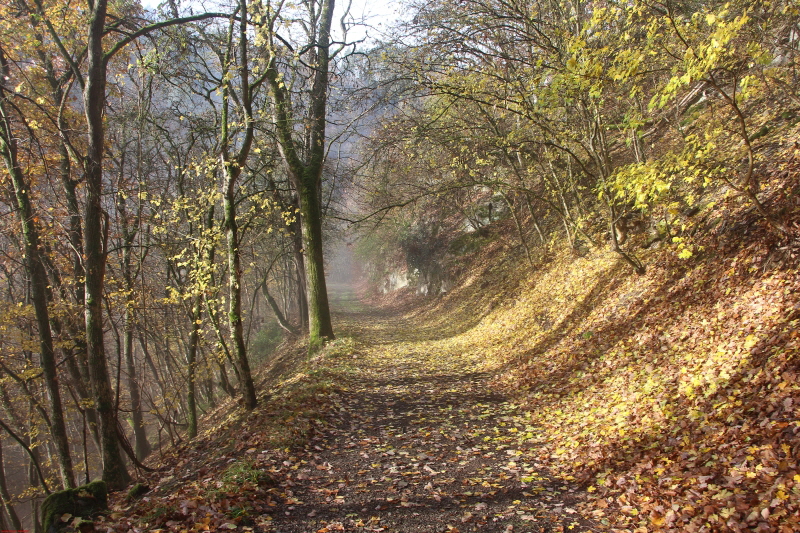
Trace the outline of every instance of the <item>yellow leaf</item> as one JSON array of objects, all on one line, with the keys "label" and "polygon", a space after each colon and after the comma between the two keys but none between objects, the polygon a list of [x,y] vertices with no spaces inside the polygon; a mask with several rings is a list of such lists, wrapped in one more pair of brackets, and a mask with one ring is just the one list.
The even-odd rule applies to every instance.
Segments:
[{"label": "yellow leaf", "polygon": [[745,350],[749,350],[758,343],[758,339],[756,336],[751,334],[752,335],[748,335],[745,339],[744,348]]}]

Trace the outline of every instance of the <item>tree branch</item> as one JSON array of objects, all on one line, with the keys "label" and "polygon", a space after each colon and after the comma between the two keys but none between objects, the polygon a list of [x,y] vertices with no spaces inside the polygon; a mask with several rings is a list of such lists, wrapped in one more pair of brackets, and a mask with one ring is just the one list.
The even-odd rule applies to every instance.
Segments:
[{"label": "tree branch", "polygon": [[204,13],[197,15],[177,18],[151,24],[140,29],[117,42],[109,51],[104,54],[104,61],[107,61],[128,44],[138,38],[157,30],[176,25],[215,18],[230,18],[232,14],[220,13]]}]

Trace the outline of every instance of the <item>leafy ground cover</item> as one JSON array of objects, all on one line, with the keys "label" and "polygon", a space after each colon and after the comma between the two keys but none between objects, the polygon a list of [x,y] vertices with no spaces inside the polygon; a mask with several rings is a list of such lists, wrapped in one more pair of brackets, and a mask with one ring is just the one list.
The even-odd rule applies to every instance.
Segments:
[{"label": "leafy ground cover", "polygon": [[282,489],[290,495],[292,504],[276,514],[272,525],[279,532],[378,531],[417,532],[448,531],[588,531],[588,524],[580,518],[575,508],[579,499],[574,485],[550,477],[532,450],[538,449],[533,429],[512,396],[491,388],[481,355],[446,350],[446,341],[434,339],[407,317],[391,316],[352,315],[350,334],[359,339],[352,356],[357,370],[350,387],[340,396],[341,404],[331,427],[314,438],[305,454],[299,455],[290,468],[294,469]]},{"label": "leafy ground cover", "polygon": [[[491,267],[419,319],[434,328],[461,314],[481,315],[468,328],[449,339],[464,351],[483,350],[489,366],[501,373],[494,386],[517,389],[542,445],[538,459],[567,481],[580,481],[590,500],[577,508],[597,521],[598,530],[629,531],[798,531],[800,511],[800,381],[798,377],[800,290],[797,241],[778,240],[738,199],[726,197],[698,221],[691,240],[696,253],[684,260],[671,246],[647,252],[648,274],[634,277],[614,255],[597,249],[583,257],[557,253],[525,277],[515,265]],[[796,158],[792,168],[765,186],[772,188],[774,205],[780,205],[796,232],[798,218]],[[501,291],[487,291],[487,275]]]},{"label": "leafy ground cover", "polygon": [[540,444],[523,411],[510,394],[492,388],[483,357],[449,349],[450,339],[437,335],[397,309],[373,309],[340,297],[338,318],[346,334],[310,361],[300,361],[299,351],[278,366],[291,369],[282,380],[273,378],[271,391],[263,393],[258,410],[248,415],[236,410],[194,443],[181,446],[164,456],[162,471],[145,476],[153,489],[139,501],[118,500],[105,523],[112,531],[195,531],[228,530],[276,532],[386,531],[402,532],[463,531],[591,531],[591,527],[575,508],[582,499],[575,484],[552,477],[538,458]]},{"label": "leafy ground cover", "polygon": [[[647,251],[648,274],[636,277],[609,251],[597,248],[582,256],[552,249],[534,270],[506,250],[501,238],[475,252],[469,274],[455,290],[422,306],[400,301],[363,303],[343,293],[337,298],[340,339],[309,361],[299,345],[286,350],[261,373],[261,398],[256,411],[221,410],[206,421],[214,424],[198,440],[163,453],[158,472],[141,475],[152,491],[132,502],[119,496],[104,524],[110,531],[250,531],[283,533],[349,531],[443,532],[448,531],[790,532],[800,530],[800,380],[798,362],[800,295],[797,241],[777,240],[747,207],[730,197],[702,217],[692,238],[693,256],[682,260],[671,246]],[[786,207],[785,219],[799,227],[796,172],[769,184]]]}]

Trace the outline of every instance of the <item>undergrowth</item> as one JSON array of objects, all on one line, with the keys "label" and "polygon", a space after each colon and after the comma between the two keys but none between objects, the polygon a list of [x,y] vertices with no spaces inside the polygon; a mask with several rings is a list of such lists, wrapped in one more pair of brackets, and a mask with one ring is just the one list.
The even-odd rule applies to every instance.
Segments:
[{"label": "undergrowth", "polygon": [[268,528],[268,523],[259,523],[250,516],[263,516],[276,505],[276,476],[285,460],[308,443],[311,436],[325,425],[328,414],[338,406],[337,396],[347,387],[348,376],[353,374],[351,354],[355,345],[354,340],[345,338],[331,343],[310,360],[305,346],[285,344],[259,373],[259,404],[253,411],[247,411],[234,401],[224,403],[203,419],[204,431],[193,441],[175,446],[158,457],[158,470],[140,476],[153,490],[137,501],[117,498],[105,523],[120,531],[135,528],[175,529],[186,523],[192,523],[204,530],[231,529],[241,526]]}]

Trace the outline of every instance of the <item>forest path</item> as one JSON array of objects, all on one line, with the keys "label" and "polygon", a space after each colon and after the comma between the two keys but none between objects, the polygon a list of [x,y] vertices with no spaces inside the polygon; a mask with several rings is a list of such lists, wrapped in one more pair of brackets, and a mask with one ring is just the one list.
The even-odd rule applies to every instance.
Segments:
[{"label": "forest path", "polygon": [[518,407],[504,394],[492,389],[479,354],[462,353],[448,342],[445,332],[426,329],[409,316],[383,309],[373,310],[360,303],[351,292],[338,288],[334,292],[339,330],[355,339],[352,372],[331,427],[314,438],[304,453],[294,455],[286,464],[292,472],[281,488],[284,503],[274,512],[272,524],[274,533],[321,533],[344,531],[419,533],[480,531],[485,532],[515,532],[590,531],[572,507],[577,495],[572,487],[546,476],[532,431]]}]

